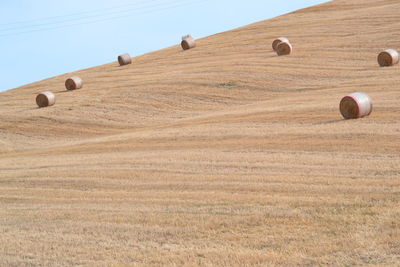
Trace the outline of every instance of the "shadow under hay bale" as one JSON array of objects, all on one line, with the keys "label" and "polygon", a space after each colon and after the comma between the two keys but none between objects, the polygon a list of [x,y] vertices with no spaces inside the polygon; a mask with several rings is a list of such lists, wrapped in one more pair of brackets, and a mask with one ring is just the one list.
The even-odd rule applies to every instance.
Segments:
[{"label": "shadow under hay bale", "polygon": [[128,53],[124,53],[126,54],[123,54],[119,56],[118,57],[118,61],[121,67],[122,66],[127,65],[132,63],[132,61],[131,57]]},{"label": "shadow under hay bale", "polygon": [[323,121],[311,124],[314,125],[326,125],[338,123],[343,122],[343,119],[337,119],[335,120]]},{"label": "shadow under hay bale", "polygon": [[277,50],[277,46],[281,43],[283,42],[290,43],[288,39],[284,37],[280,37],[280,38],[275,39],[272,44],[272,47],[275,52]]},{"label": "shadow under hay bale", "polygon": [[364,117],[370,115],[373,109],[372,101],[370,97],[365,93],[361,92],[357,92],[346,96],[341,100],[340,105],[340,111],[342,115],[345,119],[355,119]]},{"label": "shadow under hay bale", "polygon": [[379,54],[378,57],[378,62],[381,67],[385,67],[392,66],[398,63],[399,61],[399,55],[397,51],[393,49],[387,49]]},{"label": "shadow under hay bale", "polygon": [[193,48],[196,47],[196,42],[194,38],[190,35],[186,35],[182,37],[182,39],[181,46],[183,50],[188,50]]},{"label": "shadow under hay bale", "polygon": [[286,42],[282,42],[277,45],[276,51],[279,57],[280,56],[289,55],[291,54],[293,49],[291,44]]},{"label": "shadow under hay bale", "polygon": [[36,102],[39,108],[51,106],[55,104],[55,96],[52,92],[48,91],[44,91],[37,95],[36,100]]},{"label": "shadow under hay bale", "polygon": [[76,76],[66,79],[65,86],[67,90],[72,90],[81,89],[83,85],[83,82],[81,78]]}]

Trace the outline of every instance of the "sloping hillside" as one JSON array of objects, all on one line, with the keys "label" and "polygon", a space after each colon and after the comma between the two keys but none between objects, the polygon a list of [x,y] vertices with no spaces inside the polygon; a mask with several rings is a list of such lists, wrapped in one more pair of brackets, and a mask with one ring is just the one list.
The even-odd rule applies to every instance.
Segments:
[{"label": "sloping hillside", "polygon": [[[400,2],[396,0],[338,0],[199,40],[195,49],[184,52],[177,46],[134,58],[132,65],[120,67],[116,62],[74,73],[86,81],[83,89],[66,93],[63,84],[68,74],[0,93],[0,265],[116,265],[120,264],[223,265],[310,265],[323,264],[346,265],[397,265],[400,259],[400,67],[380,68],[376,61],[377,53],[386,48],[400,49]],[[357,120],[343,120],[338,110],[340,98],[354,91],[364,91],[371,96],[375,107],[371,116]],[[278,58],[271,48],[272,39],[282,36],[290,38],[295,53]],[[34,103],[36,93],[49,89],[57,94],[57,105],[39,110]]]}]

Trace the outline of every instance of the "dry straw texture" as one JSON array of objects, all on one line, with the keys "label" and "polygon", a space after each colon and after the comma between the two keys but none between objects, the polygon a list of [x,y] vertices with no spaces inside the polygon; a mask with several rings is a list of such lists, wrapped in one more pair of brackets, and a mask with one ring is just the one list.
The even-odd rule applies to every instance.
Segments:
[{"label": "dry straw texture", "polygon": [[392,66],[399,63],[399,55],[397,51],[392,49],[389,49],[382,52],[378,55],[378,62],[381,67],[385,67]]},{"label": "dry straw texture", "polygon": [[55,96],[52,92],[48,91],[44,91],[37,95],[36,100],[36,104],[37,102],[38,107],[44,107],[51,106],[55,104]]},{"label": "dry straw texture", "polygon": [[[75,73],[85,79],[85,89],[76,94],[61,93],[56,105],[51,108],[36,109],[31,100],[40,88],[47,90],[58,89],[70,75],[55,77],[0,94],[0,240],[0,266],[327,266],[397,266],[400,261],[400,118],[400,77],[398,67],[381,69],[375,59],[381,47],[400,47],[400,38],[395,37],[400,21],[399,0],[336,0],[327,3],[202,39],[198,47],[185,54],[179,45],[134,58],[139,67],[120,68],[115,62]],[[345,121],[338,110],[340,99],[351,91],[365,91],[374,100],[374,111],[368,118]],[[296,41],[295,54],[279,58],[266,42],[284,34]]]},{"label": "dry straw texture", "polygon": [[65,86],[67,90],[72,90],[81,89],[83,86],[83,82],[81,78],[76,76],[69,78],[65,81]]},{"label": "dry straw texture", "polygon": [[118,57],[118,61],[121,67],[122,66],[127,65],[132,63],[132,61],[131,57],[128,53],[124,53],[126,54],[123,54],[119,56]]},{"label": "dry straw texture", "polygon": [[272,44],[272,47],[275,52],[277,50],[277,46],[281,43],[283,42],[290,43],[288,39],[284,37],[280,37],[280,38],[275,39]]}]

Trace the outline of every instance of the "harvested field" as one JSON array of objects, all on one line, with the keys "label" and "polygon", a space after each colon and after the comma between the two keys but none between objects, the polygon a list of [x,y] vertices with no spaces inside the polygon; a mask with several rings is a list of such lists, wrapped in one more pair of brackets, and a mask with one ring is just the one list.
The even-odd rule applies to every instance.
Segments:
[{"label": "harvested field", "polygon": [[[52,78],[2,93],[0,99],[0,265],[22,266],[39,265],[205,265],[360,265],[364,266],[399,265],[400,258],[400,67],[381,68],[377,63],[377,54],[387,48],[400,49],[400,4],[398,0],[338,0],[195,41],[197,48],[183,52],[179,45],[134,58],[133,63],[122,68],[117,62]],[[339,110],[341,97],[356,91],[368,93],[375,107],[370,116],[355,120],[343,120]],[[295,48],[290,56],[279,58],[270,46],[276,36],[287,36]],[[35,104],[36,94],[48,89],[57,94],[57,105],[40,109]],[[70,76],[80,76],[85,82],[83,89],[65,92],[64,82]]]}]

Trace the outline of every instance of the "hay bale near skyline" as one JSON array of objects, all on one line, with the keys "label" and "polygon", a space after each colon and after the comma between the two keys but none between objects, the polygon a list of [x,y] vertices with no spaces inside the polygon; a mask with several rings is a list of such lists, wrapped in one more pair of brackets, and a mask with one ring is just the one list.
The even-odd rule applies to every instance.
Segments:
[{"label": "hay bale near skyline", "polygon": [[122,66],[127,65],[132,63],[132,61],[131,56],[127,53],[123,54],[118,56],[118,61],[121,67]]},{"label": "hay bale near skyline", "polygon": [[37,105],[41,108],[51,106],[55,104],[55,94],[50,91],[44,91],[37,95],[36,100]]},{"label": "hay bale near skyline", "polygon": [[184,50],[188,50],[193,48],[196,47],[196,42],[194,38],[190,35],[189,34],[182,37],[181,46],[183,49]]},{"label": "hay bale near skyline", "polygon": [[387,67],[392,66],[399,63],[399,55],[397,51],[393,49],[387,49],[379,54],[378,57],[378,62],[381,67]]},{"label": "hay bale near skyline", "polygon": [[72,90],[81,89],[83,86],[83,82],[81,78],[77,76],[76,76],[68,78],[65,82],[65,86],[67,90]]},{"label": "hay bale near skyline", "polygon": [[348,95],[343,98],[342,99],[340,103],[340,111],[342,115],[345,119],[355,119],[364,117],[370,115],[373,109],[372,101],[370,97],[365,93],[361,92],[357,92]]}]

